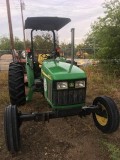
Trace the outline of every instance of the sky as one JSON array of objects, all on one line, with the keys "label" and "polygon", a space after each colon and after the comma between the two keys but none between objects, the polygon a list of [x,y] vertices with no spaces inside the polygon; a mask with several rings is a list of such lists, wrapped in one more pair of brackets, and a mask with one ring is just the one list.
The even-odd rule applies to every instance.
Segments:
[{"label": "sky", "polygon": [[[37,17],[42,16],[53,16],[70,18],[71,22],[60,30],[58,33],[59,37],[59,41],[62,42],[69,43],[71,38],[71,28],[75,28],[75,44],[77,44],[82,43],[85,38],[86,38],[86,34],[90,31],[90,27],[93,22],[99,17],[103,16],[104,15],[104,11],[102,5],[103,1],[105,0],[21,0],[21,1],[25,3],[25,10],[23,10],[24,20],[28,17],[32,17],[37,16]],[[13,0],[9,0],[10,2],[11,13],[14,37],[16,36],[20,38],[21,40],[23,39],[22,24],[20,6],[20,0]],[[6,4],[6,0],[0,0],[0,37],[3,36],[9,36],[9,32],[7,15]]]}]

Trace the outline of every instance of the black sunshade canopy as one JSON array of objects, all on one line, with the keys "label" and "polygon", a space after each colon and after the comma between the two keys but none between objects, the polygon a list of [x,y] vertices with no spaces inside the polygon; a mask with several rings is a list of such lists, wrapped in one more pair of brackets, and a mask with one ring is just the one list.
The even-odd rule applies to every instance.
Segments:
[{"label": "black sunshade canopy", "polygon": [[36,29],[43,30],[47,30],[49,31],[54,30],[58,31],[59,30],[72,20],[70,20],[70,18],[53,17],[52,17],[28,17],[25,21],[25,29],[31,29],[35,30],[33,29],[38,30]]}]

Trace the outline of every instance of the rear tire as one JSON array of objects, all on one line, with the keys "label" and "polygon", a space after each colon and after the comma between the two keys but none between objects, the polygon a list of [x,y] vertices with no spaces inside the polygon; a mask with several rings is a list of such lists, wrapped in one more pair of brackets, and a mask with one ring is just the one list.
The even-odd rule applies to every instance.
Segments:
[{"label": "rear tire", "polygon": [[110,133],[114,132],[118,129],[119,125],[119,112],[117,107],[115,103],[110,97],[103,96],[95,98],[94,102],[93,100],[93,105],[97,106],[98,104],[99,108],[94,114],[93,112],[93,119],[96,126],[96,127],[104,133]]},{"label": "rear tire", "polygon": [[21,106],[19,105],[24,105],[26,102],[25,90],[24,77],[24,71],[23,67],[20,63],[16,63],[12,62],[12,64],[11,62],[9,66],[8,81],[9,89],[10,101],[12,105]]},{"label": "rear tire", "polygon": [[10,153],[14,153],[18,151],[19,151],[20,147],[20,135],[19,126],[20,126],[18,121],[18,117],[16,116],[18,116],[17,112],[18,114],[16,106],[9,105],[11,106],[6,107],[4,117],[4,128],[5,140],[8,151],[12,152]]}]

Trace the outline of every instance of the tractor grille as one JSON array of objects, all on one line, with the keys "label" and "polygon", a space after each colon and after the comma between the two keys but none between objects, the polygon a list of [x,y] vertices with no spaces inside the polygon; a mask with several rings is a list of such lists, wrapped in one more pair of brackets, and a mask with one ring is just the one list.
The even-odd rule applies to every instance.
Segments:
[{"label": "tractor grille", "polygon": [[75,104],[84,103],[85,101],[86,93],[86,89],[84,88],[80,89],[75,89],[61,90],[57,91],[59,90],[53,90],[53,94],[52,99],[54,105],[71,105]]},{"label": "tractor grille", "polygon": [[52,100],[52,83],[48,83],[48,98],[51,102]]}]

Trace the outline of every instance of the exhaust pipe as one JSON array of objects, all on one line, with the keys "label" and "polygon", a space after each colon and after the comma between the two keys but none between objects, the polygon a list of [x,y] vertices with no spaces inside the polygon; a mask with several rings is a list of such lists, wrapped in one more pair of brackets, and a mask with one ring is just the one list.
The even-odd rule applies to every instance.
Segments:
[{"label": "exhaust pipe", "polygon": [[75,32],[75,28],[72,28],[71,31],[71,63],[73,66],[74,62],[74,38]]}]

